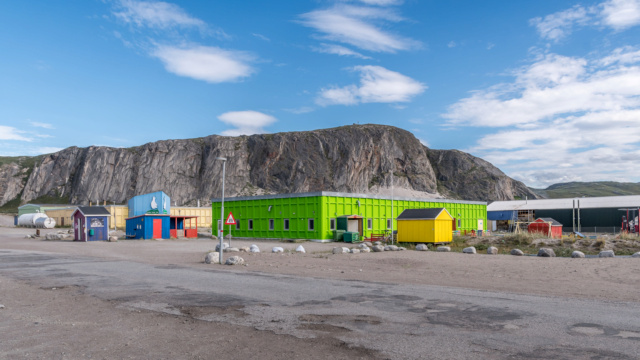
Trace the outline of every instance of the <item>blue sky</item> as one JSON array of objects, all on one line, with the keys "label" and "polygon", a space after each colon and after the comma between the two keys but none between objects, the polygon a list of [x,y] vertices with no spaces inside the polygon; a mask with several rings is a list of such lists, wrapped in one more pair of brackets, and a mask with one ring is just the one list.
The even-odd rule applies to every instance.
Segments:
[{"label": "blue sky", "polygon": [[61,2],[29,0],[0,2],[0,156],[47,154],[69,146],[134,146],[157,140],[200,137],[212,134],[231,135],[310,130],[359,123],[387,124],[406,129],[431,148],[464,150],[491,162],[506,173],[530,186],[543,187],[558,182],[607,180],[640,182],[640,0],[568,1],[561,0],[503,1],[336,0],[332,1],[202,1],[72,0]]}]

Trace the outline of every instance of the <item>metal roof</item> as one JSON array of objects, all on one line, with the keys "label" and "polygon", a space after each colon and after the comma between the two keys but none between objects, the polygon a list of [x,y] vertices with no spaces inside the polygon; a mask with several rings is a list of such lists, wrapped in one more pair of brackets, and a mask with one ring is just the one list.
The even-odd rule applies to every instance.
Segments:
[{"label": "metal roof", "polygon": [[553,218],[539,218],[535,221],[540,220],[541,220],[547,223],[550,221],[552,226],[564,226]]},{"label": "metal roof", "polygon": [[431,220],[435,219],[444,211],[448,213],[445,208],[427,208],[425,209],[406,209],[398,216],[396,220]]},{"label": "metal roof", "polygon": [[83,215],[88,216],[108,216],[112,215],[110,213],[105,207],[101,206],[78,206],[77,211],[80,211]]},{"label": "metal roof", "polygon": [[487,206],[487,211],[531,210],[543,210],[566,209],[573,209],[573,200],[576,200],[576,206],[579,199],[581,209],[598,208],[619,208],[623,207],[636,208],[640,207],[640,195],[633,195],[631,196],[588,197],[580,198],[546,199],[536,200],[495,201]]},{"label": "metal roof", "polygon": [[[323,196],[330,197],[341,197],[364,198],[388,200],[392,200],[392,198],[388,196],[348,193],[320,191],[320,192],[297,193],[264,195],[254,196],[248,196],[224,198],[225,202],[230,201],[260,200],[269,199],[293,198],[304,197],[319,197]],[[478,205],[486,205],[486,202],[476,201],[469,201],[445,199],[411,198],[403,197],[394,197],[393,200],[404,201],[438,202],[447,203],[473,204]],[[212,203],[221,202],[221,198],[211,198]]]}]

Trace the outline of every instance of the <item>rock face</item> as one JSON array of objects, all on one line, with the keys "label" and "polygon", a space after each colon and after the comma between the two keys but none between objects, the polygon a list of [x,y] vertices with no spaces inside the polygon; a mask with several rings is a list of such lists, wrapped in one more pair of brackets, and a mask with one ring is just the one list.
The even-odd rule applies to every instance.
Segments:
[{"label": "rock face", "polygon": [[515,195],[537,197],[522,184],[508,177],[488,162],[457,150],[431,150],[424,146],[411,133],[391,126],[375,125],[354,125],[324,130],[232,137],[214,135],[195,139],[160,141],[130,148],[91,147],[85,148],[71,147],[55,153],[32,158],[14,158],[0,167],[0,206],[13,199],[20,199],[23,204],[43,197],[56,198],[61,203],[86,204],[97,201],[124,203],[133,196],[159,190],[165,191],[177,205],[195,205],[199,199],[206,205],[211,198],[220,197],[222,162],[214,160],[219,156],[227,157],[225,190],[226,196],[323,191],[362,193],[386,193],[393,179],[394,188],[433,197],[440,196],[472,200],[512,200]]}]

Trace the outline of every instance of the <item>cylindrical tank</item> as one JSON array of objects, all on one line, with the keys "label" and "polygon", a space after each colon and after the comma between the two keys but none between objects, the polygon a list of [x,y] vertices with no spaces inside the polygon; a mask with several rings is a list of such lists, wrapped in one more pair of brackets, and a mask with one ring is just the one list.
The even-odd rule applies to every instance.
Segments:
[{"label": "cylindrical tank", "polygon": [[35,223],[35,227],[38,228],[42,228],[51,229],[55,227],[56,223],[55,219],[48,217],[44,217],[46,218],[40,218],[36,219]]},{"label": "cylindrical tank", "polygon": [[24,214],[18,217],[18,226],[27,227],[35,227],[35,221],[40,218],[47,218],[47,215],[43,213],[32,213],[28,214]]}]

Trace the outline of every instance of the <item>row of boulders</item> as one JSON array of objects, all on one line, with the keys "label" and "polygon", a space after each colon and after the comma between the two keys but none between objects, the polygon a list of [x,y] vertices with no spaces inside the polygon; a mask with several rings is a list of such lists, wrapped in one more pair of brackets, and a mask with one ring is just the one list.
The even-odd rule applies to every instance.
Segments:
[{"label": "row of boulders", "polygon": [[[208,252],[205,258],[205,263],[208,264],[219,264],[220,262],[220,253],[218,252]],[[225,261],[225,265],[243,265],[245,264],[245,260],[241,257],[237,256],[231,256]]]}]

